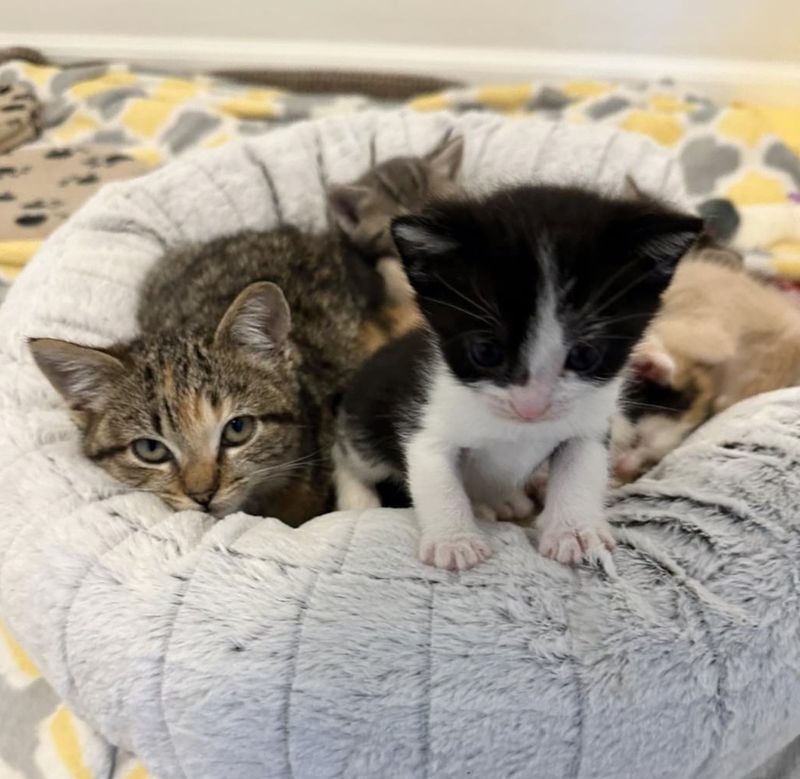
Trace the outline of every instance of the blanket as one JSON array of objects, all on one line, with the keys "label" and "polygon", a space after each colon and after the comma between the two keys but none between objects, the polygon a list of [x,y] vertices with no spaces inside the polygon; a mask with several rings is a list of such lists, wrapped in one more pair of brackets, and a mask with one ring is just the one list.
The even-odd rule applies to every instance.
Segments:
[{"label": "blanket", "polygon": [[[777,107],[757,104],[719,103],[666,82],[632,84],[577,80],[560,83],[540,82],[456,88],[414,97],[402,103],[418,112],[486,110],[511,116],[532,115],[578,123],[608,125],[644,135],[673,152],[694,205],[710,197],[727,197],[740,206],[786,203],[800,188],[800,107]],[[0,85],[32,91],[41,105],[42,134],[35,145],[47,151],[99,145],[149,166],[159,165],[195,149],[219,146],[237,138],[256,137],[298,120],[353,113],[376,108],[397,109],[402,101],[347,94],[310,94],[236,83],[219,78],[158,73],[120,63],[60,67],[15,60],[0,66]],[[757,261],[756,267],[787,278],[800,279],[800,243],[777,237],[756,248],[771,252]],[[0,272],[14,276],[39,245],[35,242],[0,234]],[[16,217],[16,207],[0,200],[0,223],[4,210]],[[53,227],[52,209],[40,209]],[[7,179],[0,182],[0,196],[11,182]],[[48,177],[46,168],[33,174]],[[92,172],[102,177],[103,167]],[[800,205],[795,220],[800,225]]]}]

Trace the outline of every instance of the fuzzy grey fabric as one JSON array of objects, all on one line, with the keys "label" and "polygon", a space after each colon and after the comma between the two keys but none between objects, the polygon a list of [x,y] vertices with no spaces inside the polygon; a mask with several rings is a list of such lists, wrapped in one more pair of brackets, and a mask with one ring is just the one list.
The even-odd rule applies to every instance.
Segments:
[{"label": "fuzzy grey fabric", "polygon": [[235,515],[217,523],[197,512],[172,513],[154,496],[130,493],[79,455],[77,434],[62,406],[27,354],[24,337],[50,335],[101,345],[134,334],[136,290],[148,268],[170,247],[244,228],[264,228],[282,221],[319,229],[324,221],[323,183],[355,178],[375,159],[430,149],[449,128],[466,134],[464,178],[482,188],[507,180],[585,181],[616,189],[630,171],[643,189],[683,198],[674,160],[644,139],[601,128],[473,115],[374,114],[302,124],[259,139],[184,159],[140,180],[108,186],[52,237],[25,270],[0,310],[0,615],[35,658],[56,690],[110,742],[135,752],[162,779],[236,777],[480,777],[735,778],[757,769],[800,734],[800,610],[798,606],[800,498],[800,390],[755,399],[717,419],[661,465],[656,474],[613,497],[611,512],[622,543],[615,554],[616,572],[568,568],[540,557],[521,528],[502,523],[490,529],[495,557],[461,576],[432,569],[416,561],[417,530],[411,512],[386,510],[328,515],[293,531],[274,520]]}]

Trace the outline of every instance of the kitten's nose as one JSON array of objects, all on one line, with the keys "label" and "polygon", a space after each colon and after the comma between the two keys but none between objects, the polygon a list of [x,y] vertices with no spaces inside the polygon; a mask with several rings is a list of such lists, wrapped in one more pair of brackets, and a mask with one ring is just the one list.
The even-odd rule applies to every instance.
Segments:
[{"label": "kitten's nose", "polygon": [[546,413],[550,405],[550,394],[545,388],[526,386],[524,387],[512,387],[509,392],[509,401],[515,413],[523,420],[534,421]]},{"label": "kitten's nose", "polygon": [[192,492],[188,493],[190,498],[207,510],[216,491],[212,489],[201,492]]}]

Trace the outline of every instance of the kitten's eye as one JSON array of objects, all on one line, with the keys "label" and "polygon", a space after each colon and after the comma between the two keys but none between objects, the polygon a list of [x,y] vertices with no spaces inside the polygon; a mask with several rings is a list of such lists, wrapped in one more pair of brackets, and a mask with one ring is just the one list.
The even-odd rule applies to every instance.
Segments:
[{"label": "kitten's eye", "polygon": [[251,416],[241,416],[231,419],[225,426],[222,433],[222,443],[224,446],[233,447],[242,445],[252,437],[255,429],[255,419]]},{"label": "kitten's eye", "polygon": [[164,444],[159,441],[154,439],[142,438],[134,441],[131,446],[133,453],[141,460],[149,464],[158,464],[163,463],[171,459],[172,455],[170,451]]},{"label": "kitten's eye", "polygon": [[496,368],[502,364],[505,358],[505,352],[501,344],[494,339],[486,338],[474,340],[470,343],[468,349],[469,357],[476,367],[486,369]]},{"label": "kitten's eye", "polygon": [[572,348],[568,354],[565,363],[565,368],[579,374],[584,374],[589,372],[596,368],[601,359],[601,352],[595,347],[589,344],[583,343],[577,343]]}]

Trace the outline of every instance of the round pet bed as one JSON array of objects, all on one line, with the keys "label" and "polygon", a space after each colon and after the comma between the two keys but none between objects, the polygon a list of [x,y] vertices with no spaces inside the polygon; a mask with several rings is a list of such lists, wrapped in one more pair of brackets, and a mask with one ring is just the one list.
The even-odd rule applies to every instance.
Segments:
[{"label": "round pet bed", "polygon": [[741,777],[800,734],[800,468],[800,391],[788,390],[752,400],[711,423],[648,477],[612,497],[611,513],[620,538],[615,571],[567,568],[540,556],[520,528],[502,523],[490,529],[495,557],[460,576],[426,567],[415,559],[417,530],[411,512],[392,510],[331,514],[294,531],[273,520],[237,515],[215,523],[200,512],[171,513],[155,496],[127,491],[79,455],[77,434],[60,402],[27,355],[26,336],[53,336],[102,345],[134,334],[137,288],[148,268],[170,247],[246,228],[267,228],[283,221],[316,230],[324,226],[324,184],[354,179],[374,160],[429,150],[450,129],[466,137],[463,179],[476,187],[523,180],[583,181],[614,189],[632,172],[640,188],[680,201],[683,197],[677,166],[647,140],[602,128],[493,117],[373,113],[296,125],[259,139],[186,158],[142,179],[107,187],[51,238],[14,286],[0,312],[0,615],[39,663],[58,693],[109,741],[132,751],[161,779],[300,777],[676,777]]}]

